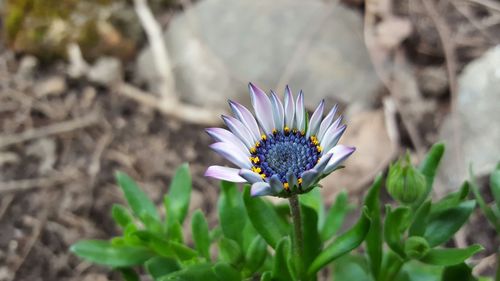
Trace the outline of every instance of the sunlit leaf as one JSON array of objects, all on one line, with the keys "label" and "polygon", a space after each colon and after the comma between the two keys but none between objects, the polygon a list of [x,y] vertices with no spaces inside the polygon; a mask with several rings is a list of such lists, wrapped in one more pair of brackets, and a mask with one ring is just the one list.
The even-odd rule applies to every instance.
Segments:
[{"label": "sunlit leaf", "polygon": [[89,261],[100,264],[115,267],[125,267],[140,264],[153,256],[153,252],[148,249],[143,247],[127,246],[113,246],[109,241],[93,240],[82,240],[71,246],[70,250],[78,256]]}]

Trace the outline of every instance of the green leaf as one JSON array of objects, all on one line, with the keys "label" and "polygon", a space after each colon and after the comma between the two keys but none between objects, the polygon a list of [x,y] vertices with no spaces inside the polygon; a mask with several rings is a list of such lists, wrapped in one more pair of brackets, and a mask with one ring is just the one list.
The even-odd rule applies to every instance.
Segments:
[{"label": "green leaf", "polygon": [[210,252],[209,254],[210,242],[209,231],[208,224],[204,215],[200,210],[196,210],[192,218],[192,234],[196,250],[198,251],[198,253],[208,261],[210,261]]},{"label": "green leaf", "polygon": [[118,269],[122,276],[125,281],[140,281],[140,277],[139,276],[132,268],[128,267],[124,267]]},{"label": "green leaf", "polygon": [[[472,165],[470,165],[469,171],[471,183],[471,188],[478,204],[481,210],[490,223],[495,229],[500,234],[500,219],[498,216],[499,213],[495,214],[495,213],[492,209],[485,201],[479,190],[479,185],[478,187],[477,181],[473,172]],[[490,184],[491,189],[496,201],[495,189],[494,185],[495,185],[493,178],[495,172],[493,172],[490,178],[491,183]],[[498,209],[499,204],[496,208]]]},{"label": "green leaf", "polygon": [[463,262],[470,257],[479,252],[483,250],[482,246],[476,244],[466,248],[458,249],[431,249],[427,255],[420,259],[421,262],[433,265],[446,266],[455,265]]},{"label": "green leaf", "polygon": [[158,281],[169,281],[173,280],[180,281],[196,281],[200,280],[207,281],[220,281],[216,275],[213,269],[211,264],[205,263],[207,264],[195,264],[183,269],[169,274],[158,279]]},{"label": "green leaf", "polygon": [[196,251],[181,243],[170,241],[170,246],[172,250],[176,253],[177,257],[181,260],[190,260],[198,256],[198,254]]},{"label": "green leaf", "polygon": [[220,262],[215,265],[213,269],[216,275],[220,281],[233,280],[235,281],[242,280],[241,275],[235,268],[228,264],[223,262]]},{"label": "green leaf", "polygon": [[405,231],[408,227],[410,222],[411,217],[411,213],[409,208],[404,206],[399,207],[394,210],[391,209],[390,205],[386,205],[386,217],[384,227],[384,237],[386,242],[392,250],[404,259],[406,255],[404,251],[403,235]]},{"label": "green leaf", "polygon": [[346,215],[349,211],[348,196],[346,191],[342,191],[342,192],[338,194],[334,203],[329,210],[325,220],[320,229],[321,237],[322,241],[326,241],[330,239],[341,227],[344,221]]},{"label": "green leaf", "polygon": [[290,258],[291,247],[291,243],[289,237],[283,237],[277,245],[272,273],[272,280],[284,281],[288,281],[293,280],[288,267],[288,261]]},{"label": "green leaf", "polygon": [[257,231],[266,241],[271,247],[276,248],[279,241],[288,234],[288,228],[279,217],[274,208],[260,198],[250,196],[250,187],[246,185],[243,197],[247,213],[254,227]]},{"label": "green leaf", "polygon": [[426,191],[425,196],[422,196],[420,200],[416,202],[415,206],[420,206],[422,202],[426,200],[432,189],[433,184],[436,173],[445,150],[445,145],[442,143],[437,143],[432,146],[420,166],[419,169],[426,178]]},{"label": "green leaf", "polygon": [[170,241],[174,241],[182,244],[183,242],[184,244],[183,232],[182,234],[183,229],[179,221],[172,221],[167,227],[167,234],[168,238]]},{"label": "green leaf", "polygon": [[250,221],[251,220],[246,220],[246,222],[245,226],[243,230],[243,252],[247,253],[251,244],[256,237],[259,236],[260,238],[260,236],[255,229]]},{"label": "green leaf", "polygon": [[173,251],[169,242],[162,237],[158,236],[158,235],[146,230],[139,230],[130,235],[130,236],[135,238],[142,242],[142,244],[146,245],[152,250],[159,255],[166,257],[177,257],[177,254]]},{"label": "green leaf", "polygon": [[460,228],[467,220],[474,209],[475,205],[474,199],[469,201],[465,201],[453,208],[448,209],[436,214],[433,214],[429,219],[428,225],[427,225],[424,237],[428,241],[430,246],[434,247],[443,243],[449,240]]},{"label": "green leaf", "polygon": [[252,273],[253,273],[259,269],[263,264],[267,255],[267,247],[266,243],[260,236],[256,236],[250,245],[250,246],[247,253],[245,258],[246,262],[246,266],[248,270]]},{"label": "green leaf", "polygon": [[495,170],[491,173],[490,180],[490,188],[496,203],[497,208],[500,212],[500,163],[498,163]]},{"label": "green leaf", "polygon": [[431,208],[431,201],[427,201],[421,205],[417,210],[412,223],[409,229],[409,235],[412,236],[420,236],[424,235],[428,220],[428,216],[430,212]]},{"label": "green leaf", "polygon": [[365,197],[364,204],[368,210],[368,214],[371,219],[371,223],[370,228],[365,240],[372,273],[374,276],[378,276],[380,269],[382,261],[382,247],[383,243],[382,232],[382,225],[380,205],[380,191],[382,184],[383,177],[380,173],[376,178]]},{"label": "green leaf", "polygon": [[322,268],[332,261],[341,256],[349,252],[357,247],[362,243],[366,236],[369,230],[370,226],[370,220],[366,206],[362,212],[361,216],[357,223],[349,230],[345,233],[341,235],[322,251],[312,263],[307,272],[309,276],[313,276]]},{"label": "green leaf", "polygon": [[472,270],[468,265],[464,263],[462,263],[455,265],[446,267],[443,272],[441,280],[444,281],[451,281],[449,280],[458,281],[477,281],[477,280],[472,274]]},{"label": "green leaf", "polygon": [[[410,261],[405,263],[400,273],[395,280],[398,281],[441,281],[442,267],[436,266],[429,266],[417,261]],[[454,280],[445,280],[448,281],[456,281]]]},{"label": "green leaf", "polygon": [[116,172],[116,179],[118,184],[122,190],[127,201],[132,210],[136,216],[140,218],[142,213],[146,213],[155,219],[159,220],[159,216],[154,204],[147,196],[137,185],[132,179],[125,174],[121,172]]},{"label": "green leaf", "polygon": [[70,251],[82,258],[92,262],[113,267],[124,267],[141,264],[145,261],[153,256],[152,252],[146,248],[133,246],[113,246],[109,241],[95,240],[82,240],[71,246]]},{"label": "green leaf", "polygon": [[155,280],[163,276],[179,270],[181,269],[179,264],[176,260],[172,258],[158,257],[154,257],[146,261],[144,265],[146,270]]},{"label": "green leaf", "polygon": [[261,276],[260,281],[271,281],[272,279],[272,273],[269,271],[264,272]]},{"label": "green leaf", "polygon": [[228,238],[224,237],[222,237],[219,242],[219,258],[223,261],[227,262],[227,263],[235,265],[239,263],[243,257],[241,249],[237,242]]},{"label": "green leaf", "polygon": [[436,203],[432,204],[431,210],[431,214],[433,214],[441,212],[447,209],[455,207],[462,202],[467,199],[469,193],[470,187],[469,183],[467,181],[462,184],[460,189],[457,191],[449,194]]},{"label": "green leaf", "polygon": [[167,217],[170,225],[175,219],[182,225],[187,214],[189,205],[192,187],[192,182],[188,164],[187,163],[182,165],[177,169],[173,178],[170,184],[168,195],[167,195],[170,199],[168,206],[169,207],[166,211]]},{"label": "green leaf", "polygon": [[223,181],[221,183],[221,193],[219,197],[218,206],[219,217],[220,223],[224,236],[237,242],[241,247],[243,244],[243,233],[242,231],[245,227],[247,216],[243,202],[240,194],[235,183]]},{"label": "green leaf", "polygon": [[147,229],[159,235],[163,235],[164,233],[164,227],[159,220],[153,217],[148,213],[143,211],[139,216],[142,222],[143,222]]},{"label": "green leaf", "polygon": [[324,208],[323,197],[321,193],[320,188],[315,188],[313,189],[307,193],[303,194],[299,196],[300,203],[305,206],[307,206],[313,209],[317,214],[318,226],[315,228],[319,229],[318,225],[319,226],[322,226],[324,224],[325,216],[325,212]]},{"label": "green leaf", "polygon": [[318,255],[321,251],[322,245],[320,237],[318,231],[318,216],[315,210],[309,207],[310,206],[301,205],[301,213],[303,233],[304,249],[303,256],[300,258],[303,268],[308,268],[312,262]]},{"label": "green leaf", "polygon": [[333,281],[343,281],[341,280],[350,281],[373,281],[368,272],[369,271],[367,262],[365,258],[361,256],[353,255],[345,255],[337,260],[333,265],[333,269],[332,278]]},{"label": "green leaf", "polygon": [[112,209],[112,217],[115,222],[116,223],[123,228],[125,228],[128,224],[133,223],[133,217],[125,207],[119,204],[113,204]]}]

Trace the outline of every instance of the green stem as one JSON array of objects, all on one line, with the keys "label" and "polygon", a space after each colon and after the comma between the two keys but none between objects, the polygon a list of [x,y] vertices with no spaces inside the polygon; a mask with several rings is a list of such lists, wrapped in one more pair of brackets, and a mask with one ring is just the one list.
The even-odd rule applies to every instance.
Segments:
[{"label": "green stem", "polygon": [[385,257],[383,263],[382,268],[378,277],[377,280],[384,281],[392,281],[397,275],[407,260],[403,260],[397,255],[391,251],[389,251]]},{"label": "green stem", "polygon": [[290,208],[294,227],[293,248],[295,264],[298,272],[299,280],[305,280],[304,275],[304,269],[301,257],[303,257],[304,248],[303,243],[303,235],[301,213],[300,209],[300,205],[297,194],[289,197]]}]

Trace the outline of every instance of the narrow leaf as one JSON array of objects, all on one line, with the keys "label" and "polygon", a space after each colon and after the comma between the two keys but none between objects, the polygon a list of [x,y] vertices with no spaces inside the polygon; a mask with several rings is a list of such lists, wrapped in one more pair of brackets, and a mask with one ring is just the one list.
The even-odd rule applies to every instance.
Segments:
[{"label": "narrow leaf", "polygon": [[219,197],[218,206],[219,219],[224,236],[237,242],[241,247],[243,244],[243,231],[247,220],[247,216],[243,202],[240,194],[235,183],[221,181],[221,193]]},{"label": "narrow leaf", "polygon": [[424,175],[426,178],[426,191],[425,196],[422,196],[420,200],[414,204],[419,207],[421,203],[426,200],[432,189],[433,184],[436,173],[445,150],[445,145],[442,143],[437,143],[432,146],[420,166],[419,169]]},{"label": "narrow leaf", "polygon": [[[495,213],[492,209],[485,201],[482,195],[481,195],[477,181],[473,172],[472,165],[470,165],[469,172],[470,179],[471,183],[471,188],[478,204],[481,210],[489,222],[495,229],[500,234],[500,218]],[[490,178],[490,187],[496,201],[494,182],[493,176],[495,172],[493,172]],[[499,204],[496,208],[498,209]]]},{"label": "narrow leaf", "polygon": [[230,265],[226,263],[222,262],[220,262],[215,265],[213,269],[215,274],[220,281],[234,280],[235,281],[242,280],[240,272]]},{"label": "narrow leaf", "polygon": [[223,237],[222,237],[219,242],[219,257],[221,260],[234,265],[238,264],[239,262],[242,258],[242,252],[240,246],[233,240]]},{"label": "narrow leaf", "polygon": [[430,212],[431,208],[431,201],[427,201],[421,205],[417,210],[415,216],[411,225],[409,229],[409,232],[410,236],[422,236],[424,235],[428,220],[428,216]]},{"label": "narrow leaf", "polygon": [[192,182],[188,164],[183,164],[177,169],[173,178],[170,184],[168,195],[170,199],[169,209],[166,210],[168,220],[170,221],[174,219],[178,221],[182,225],[187,214],[191,194],[192,186]]},{"label": "narrow leaf", "polygon": [[244,203],[250,220],[257,231],[266,241],[271,247],[276,248],[277,244],[282,238],[288,234],[288,228],[278,216],[274,208],[260,198],[250,196],[250,187],[246,185],[244,192]]},{"label": "narrow leaf", "polygon": [[208,261],[210,261],[210,253],[209,255],[210,241],[208,224],[204,215],[199,209],[193,214],[192,221],[192,234],[196,250],[198,251],[198,253]]},{"label": "narrow leaf", "polygon": [[339,281],[343,280],[350,281],[372,281],[372,279],[370,278],[368,266],[366,259],[362,256],[350,255],[345,255],[337,260],[333,265],[333,274],[332,272],[333,281]]},{"label": "narrow leaf", "polygon": [[479,252],[483,250],[482,246],[476,244],[468,247],[467,248],[457,249],[452,248],[448,249],[431,249],[427,255],[420,260],[421,262],[433,265],[446,266],[455,265],[463,262],[470,257]]},{"label": "narrow leaf", "polygon": [[471,200],[460,203],[458,206],[443,211],[437,214],[434,214],[429,220],[425,233],[424,237],[428,241],[430,246],[434,247],[443,243],[449,240],[460,228],[467,220],[474,209],[475,205],[475,200]]},{"label": "narrow leaf", "polygon": [[116,179],[118,184],[122,190],[127,201],[130,207],[136,216],[139,217],[143,212],[148,214],[155,219],[159,220],[159,216],[154,204],[147,196],[137,185],[132,179],[125,174],[121,172],[116,172]]},{"label": "narrow leaf", "polygon": [[462,263],[455,265],[446,267],[443,271],[441,280],[443,281],[447,281],[451,280],[456,281],[477,281],[477,280],[472,274],[472,268],[468,266],[468,265],[464,263]]},{"label": "narrow leaf", "polygon": [[380,173],[376,178],[365,197],[364,204],[368,208],[368,213],[371,219],[370,229],[367,235],[365,240],[372,273],[374,276],[378,276],[380,269],[382,261],[382,247],[383,243],[382,232],[382,223],[380,205],[380,190],[382,185],[382,181],[383,177]]},{"label": "narrow leaf", "polygon": [[361,216],[357,223],[349,230],[345,233],[341,235],[336,239],[328,246],[318,256],[312,263],[308,270],[308,275],[313,276],[322,268],[332,261],[341,256],[349,252],[360,245],[365,238],[369,230],[370,226],[370,220],[367,209],[364,207]]},{"label": "narrow leaf", "polygon": [[126,267],[134,265],[141,264],[148,259],[152,257],[153,253],[145,247],[125,246],[113,246],[109,241],[93,240],[82,240],[71,246],[70,250],[78,256],[89,261],[100,264],[115,267]]},{"label": "narrow leaf", "polygon": [[500,210],[500,163],[498,163],[495,170],[491,173],[490,180],[490,188],[496,203],[498,210]]},{"label": "narrow leaf", "polygon": [[469,193],[470,187],[469,182],[465,181],[461,186],[459,190],[455,192],[449,194],[437,202],[432,204],[431,213],[432,214],[438,213],[447,209],[455,207],[462,202],[467,199]]},{"label": "narrow leaf", "polygon": [[274,263],[272,273],[272,280],[285,281],[293,280],[288,268],[288,261],[290,257],[291,248],[291,243],[289,237],[285,237],[281,240],[280,240],[276,248]]},{"label": "narrow leaf", "polygon": [[180,266],[178,262],[174,259],[172,258],[158,257],[154,257],[146,261],[144,265],[146,270],[155,280],[162,276],[169,274],[176,271],[180,270]]},{"label": "narrow leaf", "polygon": [[125,207],[119,204],[114,204],[112,207],[112,217],[115,222],[116,223],[123,228],[125,228],[128,224],[133,222],[133,217]]},{"label": "narrow leaf", "polygon": [[347,192],[343,191],[338,194],[334,203],[329,210],[324,222],[321,228],[321,237],[322,241],[326,241],[330,239],[341,227],[344,221],[345,217],[349,211],[348,197]]},{"label": "narrow leaf", "polygon": [[260,281],[271,281],[272,279],[272,273],[269,271],[264,272],[261,276]]},{"label": "narrow leaf", "polygon": [[323,197],[321,193],[320,188],[315,188],[308,192],[309,193],[302,194],[299,198],[301,204],[309,207],[313,209],[317,214],[318,220],[318,224],[317,229],[324,224],[325,216],[325,212],[324,208]]},{"label": "narrow leaf", "polygon": [[245,258],[246,262],[246,266],[248,270],[252,273],[253,273],[260,268],[263,264],[267,255],[267,247],[266,243],[260,236],[256,236],[250,245],[250,246],[247,253]]},{"label": "narrow leaf", "polygon": [[404,246],[402,238],[405,231],[408,227],[410,222],[410,209],[407,207],[399,207],[392,211],[388,204],[386,207],[386,217],[384,227],[384,236],[385,240],[391,249],[396,253],[402,258],[405,258]]},{"label": "narrow leaf", "polygon": [[195,264],[178,271],[169,274],[159,278],[158,281],[168,281],[172,280],[181,281],[195,281],[199,280],[208,281],[220,281],[216,275],[213,269],[211,264],[205,263],[207,264]]},{"label": "narrow leaf", "polygon": [[315,210],[307,206],[301,205],[301,212],[303,233],[304,247],[303,256],[300,258],[303,268],[308,268],[312,262],[318,255],[321,251],[322,245],[320,237],[318,231],[318,216]]}]

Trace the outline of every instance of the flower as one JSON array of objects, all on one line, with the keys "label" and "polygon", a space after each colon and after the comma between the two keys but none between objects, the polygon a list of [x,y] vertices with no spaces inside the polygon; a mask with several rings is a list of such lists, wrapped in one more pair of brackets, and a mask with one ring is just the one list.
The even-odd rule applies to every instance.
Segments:
[{"label": "flower", "polygon": [[234,168],[212,165],[205,171],[205,176],[232,182],[247,182],[251,184],[251,196],[271,195],[281,197],[289,197],[295,194],[305,193],[313,189],[321,179],[340,167],[340,164],[354,152],[356,148],[337,144],[347,126],[342,124],[342,116],[334,120],[337,110],[337,106],[333,107],[323,119],[324,101],[320,103],[308,120],[304,106],[304,95],[301,91],[295,101],[289,86],[285,88],[284,105],[272,90],[270,96],[250,82],[249,87],[255,118],[247,108],[237,102],[228,101],[234,117],[222,115],[222,119],[229,129],[217,128],[209,128],[205,130],[216,142],[210,147],[238,167]]}]

